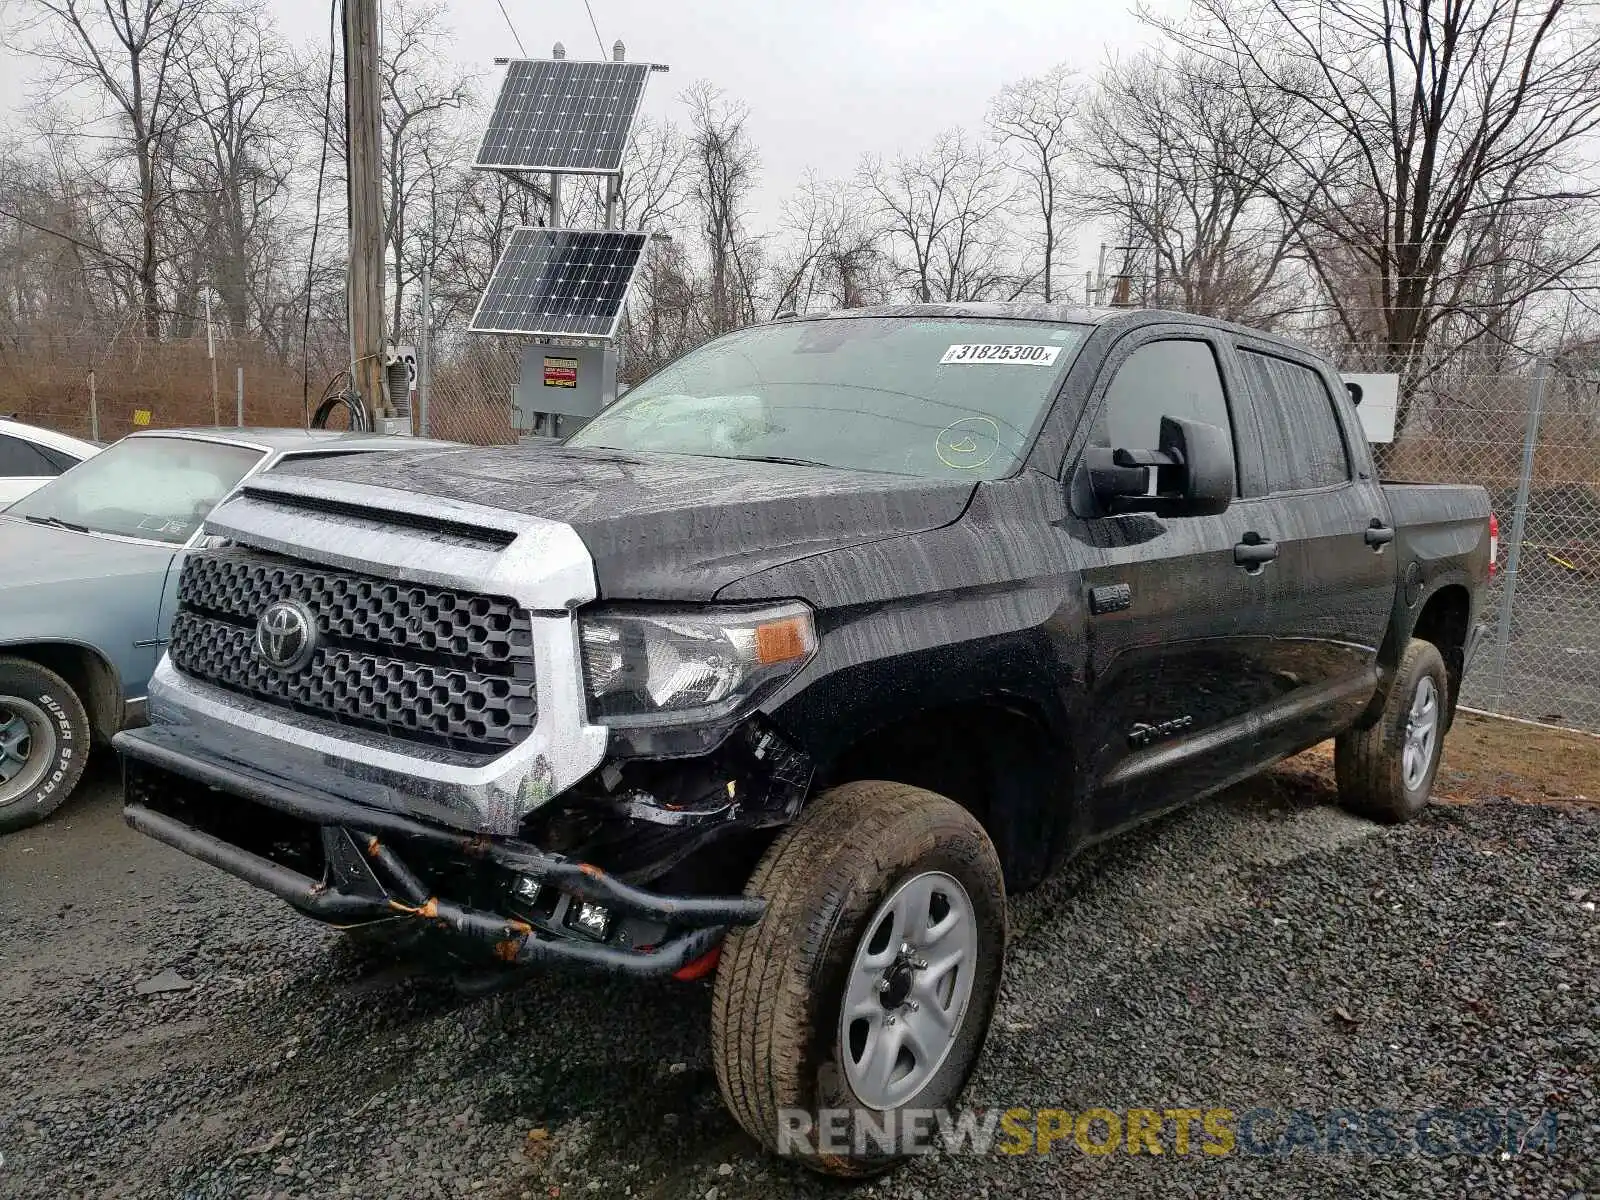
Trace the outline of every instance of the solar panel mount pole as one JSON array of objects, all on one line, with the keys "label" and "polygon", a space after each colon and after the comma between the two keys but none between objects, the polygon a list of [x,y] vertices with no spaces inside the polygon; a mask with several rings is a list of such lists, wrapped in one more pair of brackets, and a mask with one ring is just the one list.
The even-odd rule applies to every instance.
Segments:
[{"label": "solar panel mount pole", "polygon": [[381,155],[380,147],[381,115],[378,0],[344,0],[343,11],[347,153],[347,183],[349,239],[347,297],[352,385],[370,417],[388,416],[383,383],[384,363],[384,284]]},{"label": "solar panel mount pole", "polygon": [[[548,222],[550,228],[561,228],[563,216],[562,210],[561,177],[559,173],[552,171],[549,176],[549,213]],[[566,55],[563,43],[557,41],[552,48],[552,57],[554,61],[565,61]]]}]

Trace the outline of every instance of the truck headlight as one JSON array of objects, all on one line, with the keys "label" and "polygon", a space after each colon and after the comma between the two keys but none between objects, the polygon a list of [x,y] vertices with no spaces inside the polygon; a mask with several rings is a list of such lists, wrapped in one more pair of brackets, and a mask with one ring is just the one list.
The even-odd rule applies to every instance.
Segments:
[{"label": "truck headlight", "polygon": [[617,726],[674,725],[716,720],[760,702],[809,660],[818,646],[811,610],[801,602],[749,608],[721,607],[640,610],[602,609],[581,618],[580,637],[591,719]]}]

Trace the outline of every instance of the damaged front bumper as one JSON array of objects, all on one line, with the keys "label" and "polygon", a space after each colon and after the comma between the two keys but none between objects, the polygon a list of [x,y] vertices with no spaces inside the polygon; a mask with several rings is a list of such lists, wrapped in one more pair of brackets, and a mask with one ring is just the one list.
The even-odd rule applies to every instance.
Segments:
[{"label": "damaged front bumper", "polygon": [[[507,965],[567,962],[640,975],[672,974],[707,955],[731,927],[755,924],[765,911],[764,900],[738,895],[667,894],[643,889],[581,859],[548,851],[517,837],[470,833],[351,801],[200,750],[169,727],[158,726],[117,735],[126,770],[126,819],[133,828],[271,893],[306,915],[340,926],[389,919],[421,921],[450,931]],[[606,917],[589,922],[575,920],[599,911]]]}]

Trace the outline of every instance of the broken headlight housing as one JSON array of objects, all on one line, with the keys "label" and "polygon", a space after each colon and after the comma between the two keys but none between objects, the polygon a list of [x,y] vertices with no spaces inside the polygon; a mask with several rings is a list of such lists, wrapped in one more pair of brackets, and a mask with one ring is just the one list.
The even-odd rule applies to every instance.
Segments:
[{"label": "broken headlight housing", "polygon": [[716,607],[671,609],[599,609],[580,618],[580,640],[591,720],[614,726],[682,725],[725,719],[742,709],[752,708],[808,662],[818,643],[811,609],[801,601],[757,607]]}]

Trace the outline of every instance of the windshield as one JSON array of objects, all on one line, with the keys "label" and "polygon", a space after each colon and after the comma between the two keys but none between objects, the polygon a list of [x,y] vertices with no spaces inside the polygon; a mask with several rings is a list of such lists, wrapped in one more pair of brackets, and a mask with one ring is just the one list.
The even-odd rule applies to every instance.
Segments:
[{"label": "windshield", "polygon": [[936,478],[995,479],[1015,471],[1088,328],[1012,321],[886,318],[842,318],[774,324],[730,334],[691,353],[638,385],[569,439],[570,445],[748,459],[773,459]]},{"label": "windshield", "polygon": [[175,437],[148,437],[125,439],[66,472],[7,508],[5,515],[86,530],[180,544],[191,536],[211,510],[263,456],[259,450]]}]

